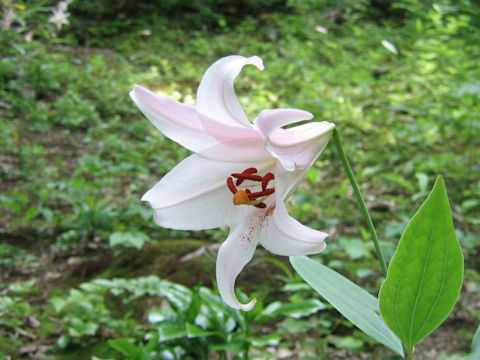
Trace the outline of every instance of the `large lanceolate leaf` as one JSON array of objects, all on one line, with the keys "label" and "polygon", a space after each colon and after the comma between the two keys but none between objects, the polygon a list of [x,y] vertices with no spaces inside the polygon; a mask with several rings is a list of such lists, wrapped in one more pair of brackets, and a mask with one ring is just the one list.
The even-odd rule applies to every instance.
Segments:
[{"label": "large lanceolate leaf", "polygon": [[314,289],[351,322],[367,334],[399,354],[403,356],[403,351],[401,342],[397,336],[391,331],[383,320],[379,315],[379,308],[378,299],[340,274],[329,268],[307,257],[302,256],[300,257],[290,257],[290,262],[299,275]]},{"label": "large lanceolate leaf", "polygon": [[452,310],[460,291],[463,279],[463,256],[454,229],[446,190],[443,178],[438,177],[430,194],[409,223],[401,238],[388,270],[387,276],[381,288],[379,297],[381,314],[390,328],[398,335],[410,352],[414,346],[443,322]]}]

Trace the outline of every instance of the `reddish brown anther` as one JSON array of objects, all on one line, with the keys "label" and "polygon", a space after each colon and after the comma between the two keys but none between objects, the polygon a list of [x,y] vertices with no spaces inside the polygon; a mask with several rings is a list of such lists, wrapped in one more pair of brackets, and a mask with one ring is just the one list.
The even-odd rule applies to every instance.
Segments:
[{"label": "reddish brown anther", "polygon": [[[253,174],[258,172],[258,170],[256,168],[252,167],[250,168],[248,168],[241,173],[244,174]],[[247,178],[243,177],[238,177],[236,181],[236,186],[242,185],[240,184]]]},{"label": "reddish brown anther", "polygon": [[237,192],[237,189],[233,183],[233,179],[230,177],[228,177],[227,180],[227,185],[231,192],[234,194]]},{"label": "reddish brown anther", "polygon": [[270,172],[263,176],[262,183],[262,189],[263,191],[266,190],[267,187],[269,182],[274,179],[274,177],[273,173]]},{"label": "reddish brown anther", "polygon": [[257,199],[257,198],[270,195],[274,193],[274,189],[273,188],[271,189],[266,189],[265,191],[257,192],[253,192],[249,194],[248,193],[249,198],[253,200],[253,199]]},{"label": "reddish brown anther", "polygon": [[[240,180],[240,178],[243,182],[243,180],[262,181],[263,177],[258,175],[252,174],[236,173],[232,173],[231,176]],[[239,185],[238,182],[237,180],[237,185]]]}]

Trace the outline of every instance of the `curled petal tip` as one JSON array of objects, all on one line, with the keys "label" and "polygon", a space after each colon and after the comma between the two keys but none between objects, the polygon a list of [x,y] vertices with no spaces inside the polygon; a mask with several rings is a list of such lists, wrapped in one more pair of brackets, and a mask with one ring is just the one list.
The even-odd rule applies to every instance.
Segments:
[{"label": "curled petal tip", "polygon": [[236,295],[230,296],[225,296],[225,293],[222,297],[226,304],[235,309],[237,309],[245,311],[251,311],[255,306],[257,302],[257,298],[254,298],[247,303],[244,304],[239,302],[235,296]]},{"label": "curled petal tip", "polygon": [[239,309],[243,310],[244,311],[251,311],[255,306],[257,301],[256,297],[246,304],[244,304],[238,303]]},{"label": "curled petal tip", "polygon": [[229,291],[225,291],[225,289],[219,283],[219,291],[221,295],[222,298],[226,304],[233,308],[245,311],[251,311],[255,306],[257,302],[257,298],[254,298],[247,303],[244,304],[239,302],[234,293],[233,288]]},{"label": "curled petal tip", "polygon": [[255,66],[256,67],[261,71],[263,71],[265,68],[263,61],[259,56],[256,55],[248,58],[248,63]]},{"label": "curled petal tip", "polygon": [[253,65],[260,70],[264,69],[262,59],[258,56],[245,57],[240,55],[231,55],[222,58],[213,63],[206,71],[201,81],[197,91],[197,112],[214,119],[220,123],[251,129],[251,124],[241,105],[236,96],[234,89],[234,83],[235,79],[245,65]]}]

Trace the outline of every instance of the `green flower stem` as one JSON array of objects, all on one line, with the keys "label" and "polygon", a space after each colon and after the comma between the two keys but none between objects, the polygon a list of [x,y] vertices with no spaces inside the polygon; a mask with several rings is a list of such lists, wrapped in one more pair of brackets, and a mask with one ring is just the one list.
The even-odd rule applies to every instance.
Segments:
[{"label": "green flower stem", "polygon": [[340,138],[338,132],[335,127],[333,131],[332,138],[334,143],[341,158],[342,162],[352,186],[356,197],[360,205],[363,214],[367,223],[368,229],[371,234],[377,254],[381,268],[385,276],[387,272],[387,267],[379,242],[377,234],[367,207],[355,178],[353,172],[341,143]]},{"label": "green flower stem", "polygon": [[413,350],[411,351],[407,350],[406,353],[406,358],[404,359],[409,360],[413,360]]}]

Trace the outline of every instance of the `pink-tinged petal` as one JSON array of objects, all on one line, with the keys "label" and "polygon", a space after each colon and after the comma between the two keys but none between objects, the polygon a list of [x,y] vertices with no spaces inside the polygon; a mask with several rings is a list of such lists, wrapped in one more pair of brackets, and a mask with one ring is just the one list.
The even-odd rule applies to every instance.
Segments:
[{"label": "pink-tinged petal", "polygon": [[215,139],[210,136],[204,129],[201,123],[195,108],[191,106],[183,104],[173,99],[164,96],[158,95],[141,86],[136,85],[130,93],[131,98],[143,113],[154,125],[159,130],[167,137],[175,141],[190,150],[197,151],[215,143]]},{"label": "pink-tinged petal", "polygon": [[209,117],[203,114],[198,113],[198,115],[203,127],[207,133],[218,141],[223,142],[237,139],[242,138],[248,138],[255,137],[263,140],[262,136],[255,128],[251,127],[243,127],[235,126],[223,123]]},{"label": "pink-tinged petal", "polygon": [[263,63],[260,57],[254,56],[248,58],[237,55],[232,55],[220,59],[214,63],[208,68],[203,77],[197,91],[197,111],[222,123],[238,127],[243,127],[250,128],[251,124],[236,96],[234,89],[234,81],[244,66],[250,64],[255,66],[260,70],[264,69]]},{"label": "pink-tinged petal", "polygon": [[268,110],[264,111],[254,120],[254,124],[256,128],[260,131],[264,138],[268,138],[268,137],[272,132],[281,127],[290,124],[302,121],[309,120],[313,118],[312,114],[306,111],[298,109],[284,108],[286,109],[280,109]]},{"label": "pink-tinged petal", "polygon": [[316,122],[302,125],[289,129],[281,129],[282,126],[310,119],[314,116],[311,113],[297,109],[277,109],[262,112],[254,121],[254,125],[264,137],[265,141],[264,145],[267,151],[271,153],[273,157],[277,158],[284,168],[289,171],[293,171],[298,167],[304,167],[309,165],[314,155],[318,156],[317,148],[323,146],[323,144],[314,144],[313,141],[320,137],[326,132],[333,130],[333,124],[325,122],[321,123]]},{"label": "pink-tinged petal", "polygon": [[309,169],[309,167],[299,168],[293,171],[286,171],[281,164],[277,163],[275,183],[275,189],[276,197],[283,200],[281,201],[286,201],[295,189],[300,181],[302,180]]},{"label": "pink-tinged petal", "polygon": [[246,221],[233,226],[228,237],[221,246],[217,255],[216,268],[216,273],[217,283],[220,294],[225,302],[230,306],[234,308],[249,311],[256,305],[256,299],[252,299],[248,304],[241,304],[237,299],[235,295],[235,282],[238,275],[244,267],[253,257],[258,241],[257,237],[249,234],[253,230],[249,228],[250,224]]},{"label": "pink-tinged petal", "polygon": [[157,224],[163,227],[182,230],[198,230],[215,228],[230,225],[258,210],[257,208],[250,206],[233,206],[233,195],[227,186],[226,181],[230,174],[240,172],[252,166],[256,167],[261,171],[272,171],[272,163],[239,163],[219,161],[204,158],[195,154],[190,156],[181,162],[167,174],[151,189],[142,197],[142,201],[149,201],[154,211],[154,219]]},{"label": "pink-tinged petal", "polygon": [[269,138],[268,150],[277,158],[285,169],[292,172],[296,169],[309,168],[327,145],[335,126],[332,122],[311,122],[291,128],[285,129],[279,129],[273,132]]},{"label": "pink-tinged petal", "polygon": [[288,215],[286,208],[280,196],[276,196],[277,200],[273,214],[268,220],[268,225],[261,227],[259,235],[259,241],[262,246],[272,253],[284,256],[294,256],[315,254],[324,250],[326,246],[325,239],[329,236],[326,233],[309,228]]},{"label": "pink-tinged petal", "polygon": [[197,154],[203,157],[215,160],[231,162],[264,162],[275,163],[274,159],[265,149],[263,145],[264,141],[259,137],[249,137],[247,138],[239,138],[216,144],[200,151]]}]

